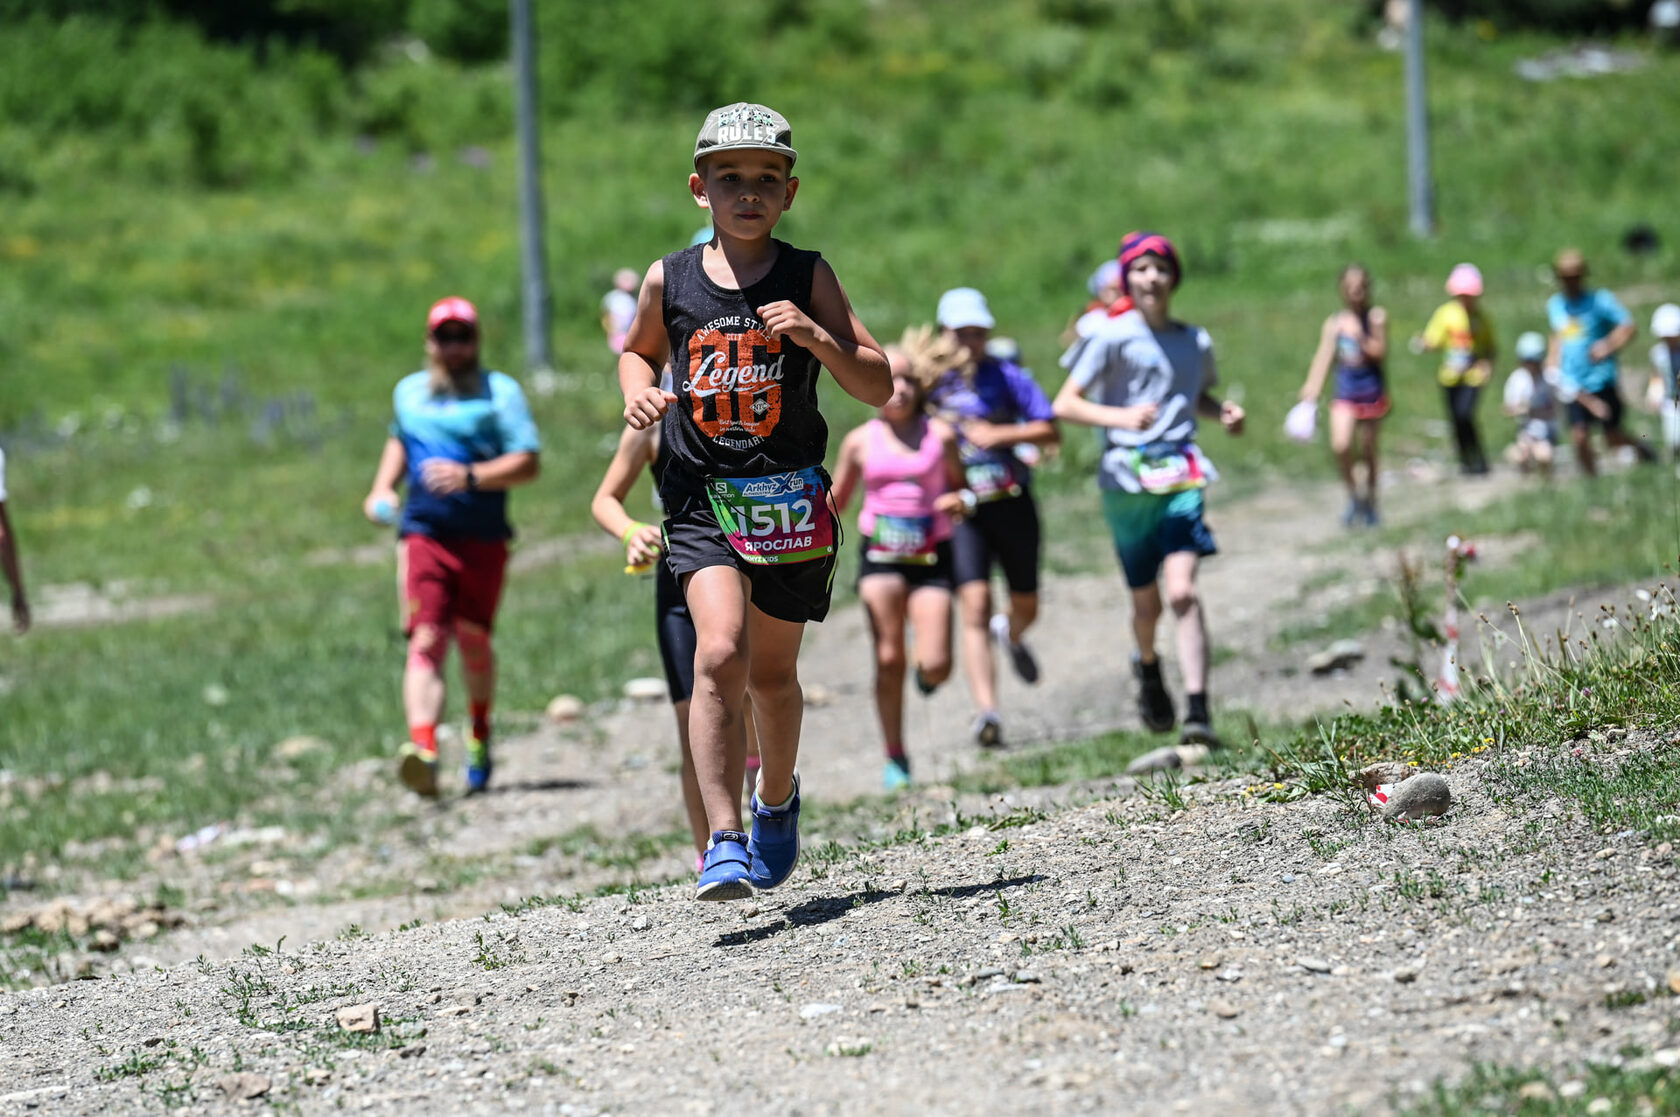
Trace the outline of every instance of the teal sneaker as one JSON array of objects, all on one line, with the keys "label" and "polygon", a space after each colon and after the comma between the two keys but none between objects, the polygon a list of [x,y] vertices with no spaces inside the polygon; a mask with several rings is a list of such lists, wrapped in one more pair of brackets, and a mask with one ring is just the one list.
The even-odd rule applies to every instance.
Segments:
[{"label": "teal sneaker", "polygon": [[435,798],[438,793],[438,755],[435,749],[424,749],[412,742],[406,742],[400,751],[398,773],[400,781],[419,796],[426,798]]},{"label": "teal sneaker", "polygon": [[467,746],[465,764],[465,776],[467,795],[482,793],[488,789],[493,767],[489,738],[481,739],[470,736]]},{"label": "teal sneaker", "polygon": [[750,801],[752,818],[751,835],[747,848],[750,859],[751,882],[754,887],[764,890],[772,889],[785,881],[797,863],[799,852],[798,821],[800,809],[799,778],[794,774],[792,797],[785,806],[775,809],[769,808],[762,803],[755,789]]},{"label": "teal sneaker", "polygon": [[883,772],[883,787],[887,792],[900,791],[909,787],[911,781],[908,760],[904,757],[888,757],[884,763]]},{"label": "teal sneaker", "polygon": [[701,869],[697,884],[696,899],[706,901],[725,901],[749,898],[753,893],[750,877],[750,857],[748,851],[748,835],[737,831],[717,831],[712,834],[701,860]]}]

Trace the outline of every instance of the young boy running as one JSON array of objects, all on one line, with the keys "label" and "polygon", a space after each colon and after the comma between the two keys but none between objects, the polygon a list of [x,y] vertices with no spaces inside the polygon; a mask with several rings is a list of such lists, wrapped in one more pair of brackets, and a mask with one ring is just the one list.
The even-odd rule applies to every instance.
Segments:
[{"label": "young boy running", "polygon": [[1151,731],[1169,731],[1177,719],[1155,653],[1155,631],[1162,612],[1162,589],[1177,619],[1177,641],[1188,699],[1181,742],[1218,747],[1207,704],[1208,642],[1195,581],[1199,557],[1217,552],[1213,536],[1203,521],[1203,488],[1216,476],[1195,442],[1198,415],[1219,420],[1229,434],[1241,434],[1245,414],[1238,404],[1218,401],[1209,391],[1218,379],[1208,332],[1170,318],[1170,302],[1182,275],[1178,256],[1172,242],[1158,233],[1132,232],[1123,239],[1119,256],[1124,286],[1136,305],[1076,342],[1061,361],[1071,374],[1054,399],[1057,417],[1098,428],[1102,455],[1098,471],[1104,511],[1132,597],[1134,631],[1139,649],[1133,660],[1142,720]]},{"label": "young boy running", "polygon": [[400,519],[405,628],[409,643],[402,693],[411,736],[400,757],[399,777],[413,792],[428,797],[437,795],[437,728],[446,704],[442,668],[452,639],[459,644],[472,722],[465,768],[468,793],[484,791],[491,777],[490,712],[496,678],[491,633],[501,593],[511,530],[506,515],[506,490],[534,479],[538,475],[540,442],[521,389],[510,376],[480,368],[478,312],[468,300],[451,297],[436,302],[428,314],[426,347],[429,368],[406,376],[394,389],[394,420],[363,509],[372,523],[391,523],[398,500],[395,486],[406,476],[410,495]]},{"label": "young boy running", "polygon": [[[639,430],[627,426],[592,501],[591,512],[598,525],[622,543],[626,550],[626,573],[638,573],[653,569],[657,645],[678,730],[682,795],[699,862],[703,858],[710,832],[695,775],[689,736],[689,720],[696,642],[695,632],[688,606],[669,566],[661,561],[663,538],[659,527],[637,520],[627,509],[624,502],[645,468],[651,472],[656,490],[668,460],[658,425]],[[744,718],[748,741],[747,780],[756,780],[758,757],[748,715]]]},{"label": "young boy running", "polygon": [[[821,621],[827,613],[839,531],[827,502],[826,424],[817,406],[817,375],[825,366],[848,394],[873,407],[885,403],[893,390],[885,356],[854,314],[839,281],[818,252],[797,250],[770,235],[798,192],[790,127],[784,117],[759,104],[737,103],[709,113],[697,138],[689,187],[697,204],[711,212],[712,240],[669,255],[649,267],[619,368],[627,424],[639,431],[659,421],[670,458],[661,483],[666,558],[688,601],[697,638],[690,732],[696,775],[711,833],[696,889],[699,900],[736,900],[784,882],[797,861],[800,798],[796,764],[803,705],[796,664],[805,621]],[[762,765],[751,801],[752,833],[743,834],[740,794],[746,755],[740,724],[744,696],[750,691]],[[656,377],[669,358],[674,391],[658,388]]]}]

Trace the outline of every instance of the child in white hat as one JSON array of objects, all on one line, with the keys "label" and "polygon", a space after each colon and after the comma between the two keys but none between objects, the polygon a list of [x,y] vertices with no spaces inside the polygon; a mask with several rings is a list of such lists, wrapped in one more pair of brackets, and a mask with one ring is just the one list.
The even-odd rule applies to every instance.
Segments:
[{"label": "child in white hat", "polygon": [[1556,369],[1543,369],[1548,343],[1544,335],[1530,330],[1517,339],[1515,351],[1520,363],[1508,376],[1503,390],[1503,410],[1506,415],[1517,420],[1518,428],[1515,450],[1515,462],[1525,474],[1538,467],[1543,478],[1549,479],[1557,440],[1557,413],[1560,375]]}]

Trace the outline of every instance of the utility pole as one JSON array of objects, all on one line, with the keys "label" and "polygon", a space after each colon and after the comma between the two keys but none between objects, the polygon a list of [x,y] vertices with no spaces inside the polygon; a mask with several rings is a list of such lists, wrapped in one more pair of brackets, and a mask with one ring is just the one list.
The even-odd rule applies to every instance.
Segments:
[{"label": "utility pole", "polygon": [[1435,212],[1430,155],[1429,130],[1424,65],[1424,0],[1409,0],[1405,50],[1405,72],[1407,111],[1407,144],[1410,228],[1415,237],[1430,238],[1435,233]]},{"label": "utility pole", "polygon": [[510,0],[511,41],[516,99],[522,287],[523,334],[527,365],[531,371],[551,371],[550,328],[551,299],[547,273],[540,166],[535,35],[531,0]]}]

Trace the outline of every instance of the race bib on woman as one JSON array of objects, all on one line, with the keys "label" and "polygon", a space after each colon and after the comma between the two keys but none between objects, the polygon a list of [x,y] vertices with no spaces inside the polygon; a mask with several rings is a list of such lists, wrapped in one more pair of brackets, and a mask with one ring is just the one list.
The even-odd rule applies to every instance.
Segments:
[{"label": "race bib on woman", "polygon": [[872,562],[883,564],[931,566],[937,562],[936,543],[932,540],[933,516],[912,517],[877,514],[866,552],[867,558]]},{"label": "race bib on woman", "polygon": [[746,561],[760,566],[809,561],[836,553],[834,519],[827,509],[825,476],[816,467],[753,478],[718,478],[708,482],[708,497],[714,513],[731,547]]}]

